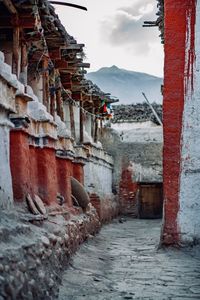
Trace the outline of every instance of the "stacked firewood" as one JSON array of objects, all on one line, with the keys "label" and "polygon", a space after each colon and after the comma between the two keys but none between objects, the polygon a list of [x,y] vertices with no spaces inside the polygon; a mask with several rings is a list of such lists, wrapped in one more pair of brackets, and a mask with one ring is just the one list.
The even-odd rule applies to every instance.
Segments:
[{"label": "stacked firewood", "polygon": [[[112,121],[112,123],[136,122],[142,122],[151,121],[157,124],[157,121],[151,109],[147,103],[137,103],[139,104],[123,105],[117,105],[113,106],[114,113],[114,117]],[[158,115],[161,120],[162,120],[162,105],[155,103],[151,104]]]}]

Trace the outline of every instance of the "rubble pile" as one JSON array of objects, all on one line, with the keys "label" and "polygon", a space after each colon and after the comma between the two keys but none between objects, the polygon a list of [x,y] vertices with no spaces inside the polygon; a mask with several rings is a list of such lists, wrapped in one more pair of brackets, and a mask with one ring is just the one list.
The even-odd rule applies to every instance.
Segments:
[{"label": "rubble pile", "polygon": [[[134,122],[140,122],[151,121],[157,124],[157,121],[151,109],[147,103],[137,103],[139,104],[123,105],[117,105],[113,106],[114,113],[114,117],[112,121],[112,123]],[[162,120],[162,105],[155,103],[152,104],[152,105],[154,109],[157,113],[161,120]]]}]

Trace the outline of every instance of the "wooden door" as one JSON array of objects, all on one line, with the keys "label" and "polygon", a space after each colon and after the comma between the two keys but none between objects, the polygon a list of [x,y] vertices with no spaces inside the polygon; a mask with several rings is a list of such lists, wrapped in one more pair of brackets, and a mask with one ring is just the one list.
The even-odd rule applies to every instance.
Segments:
[{"label": "wooden door", "polygon": [[140,185],[139,194],[138,204],[139,208],[139,217],[145,219],[153,219],[160,218],[162,217],[163,201],[163,191],[161,182],[156,184],[142,184]]}]

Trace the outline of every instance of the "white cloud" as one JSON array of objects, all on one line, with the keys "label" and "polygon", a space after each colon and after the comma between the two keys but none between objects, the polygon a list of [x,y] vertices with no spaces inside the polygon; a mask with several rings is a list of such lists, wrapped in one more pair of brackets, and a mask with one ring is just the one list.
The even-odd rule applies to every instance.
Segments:
[{"label": "white cloud", "polygon": [[88,7],[88,12],[81,11],[61,6],[57,6],[56,10],[60,17],[68,32],[76,38],[79,43],[83,43],[87,46],[85,50],[88,60],[91,64],[91,71],[96,70],[104,66],[116,65],[121,68],[150,73],[155,75],[162,76],[163,62],[163,52],[159,37],[159,33],[157,28],[143,28],[142,24],[144,20],[155,20],[156,4],[156,0],[69,0]]}]

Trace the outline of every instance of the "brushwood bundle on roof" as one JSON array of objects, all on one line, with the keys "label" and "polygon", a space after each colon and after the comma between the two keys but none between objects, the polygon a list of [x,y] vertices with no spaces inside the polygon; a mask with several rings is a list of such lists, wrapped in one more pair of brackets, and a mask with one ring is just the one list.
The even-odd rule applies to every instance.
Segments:
[{"label": "brushwood bundle on roof", "polygon": [[143,27],[153,27],[158,26],[161,33],[160,35],[161,39],[161,41],[164,45],[164,0],[157,0],[158,4],[157,2],[158,12],[155,14],[159,17],[154,21],[145,21]]},{"label": "brushwood bundle on roof", "polygon": [[[151,109],[147,103],[138,103],[140,104],[124,105],[117,105],[113,106],[114,113],[114,117],[112,121],[112,123],[137,122],[142,122],[151,121],[157,124],[157,121]],[[162,105],[154,103],[152,105],[154,109],[157,113],[160,119],[162,120]]]}]

